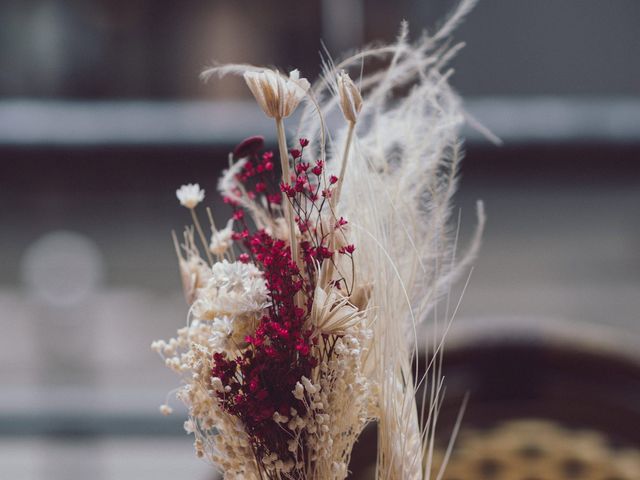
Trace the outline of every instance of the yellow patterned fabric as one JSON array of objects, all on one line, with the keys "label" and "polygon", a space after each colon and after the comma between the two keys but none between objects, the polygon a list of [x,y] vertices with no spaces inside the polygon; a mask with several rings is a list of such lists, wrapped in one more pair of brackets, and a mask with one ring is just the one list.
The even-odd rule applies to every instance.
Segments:
[{"label": "yellow patterned fabric", "polygon": [[[603,434],[590,430],[568,429],[548,421],[534,420],[520,420],[507,422],[489,430],[465,430],[457,441],[442,480],[640,480],[640,451],[628,448],[615,448]],[[432,478],[436,478],[444,455],[443,450],[434,454],[433,473]]]}]

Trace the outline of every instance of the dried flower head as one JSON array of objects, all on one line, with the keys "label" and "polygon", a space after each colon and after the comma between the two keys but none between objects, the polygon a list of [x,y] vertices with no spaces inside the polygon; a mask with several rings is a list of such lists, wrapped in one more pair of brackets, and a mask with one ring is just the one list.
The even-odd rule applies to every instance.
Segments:
[{"label": "dried flower head", "polygon": [[349,300],[337,292],[332,291],[328,294],[322,287],[316,287],[310,316],[312,322],[318,333],[343,335],[352,327],[362,321],[363,313],[349,303]]},{"label": "dried flower head", "polygon": [[176,195],[181,205],[187,208],[192,209],[196,207],[204,198],[205,193],[204,189],[200,188],[199,184],[191,184],[183,185],[176,191]]},{"label": "dried flower head", "polygon": [[358,115],[362,107],[363,100],[359,89],[347,73],[342,70],[337,76],[338,93],[340,100],[340,107],[347,121],[351,123],[355,123]]},{"label": "dried flower head", "polygon": [[307,92],[310,86],[309,82],[304,78],[300,78],[298,69],[291,71],[288,78],[285,77],[276,70],[268,70],[266,69],[260,72],[252,71],[248,71],[244,73],[244,78],[249,88],[253,94],[261,108],[268,117],[279,119],[285,118],[291,115]]},{"label": "dried flower head", "polygon": [[260,313],[268,304],[268,294],[262,272],[251,263],[247,264],[240,262],[229,262],[224,260],[214,264],[210,271],[210,277],[206,285],[200,289],[192,311],[194,317],[200,320],[211,320],[223,316],[248,316]]},{"label": "dried flower head", "polygon": [[160,406],[159,409],[162,414],[166,416],[171,415],[171,414],[173,411],[173,409],[169,406],[165,404],[164,404]]},{"label": "dried flower head", "polygon": [[232,218],[228,220],[228,221],[224,229],[212,232],[211,240],[209,246],[209,251],[214,254],[222,257],[232,245],[233,241],[233,225],[234,219]]},{"label": "dried flower head", "polygon": [[207,265],[201,258],[193,256],[189,256],[188,259],[183,258],[179,258],[179,266],[184,295],[187,302],[190,306],[194,302],[197,296],[197,291],[205,285],[210,275]]}]

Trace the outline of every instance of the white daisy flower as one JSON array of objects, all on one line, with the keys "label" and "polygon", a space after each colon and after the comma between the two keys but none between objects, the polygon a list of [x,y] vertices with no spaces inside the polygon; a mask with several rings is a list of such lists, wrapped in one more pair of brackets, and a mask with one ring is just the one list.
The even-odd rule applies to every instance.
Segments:
[{"label": "white daisy flower", "polygon": [[176,195],[181,205],[187,208],[192,209],[196,207],[204,198],[205,193],[204,189],[200,188],[199,184],[191,184],[183,185],[176,191]]}]

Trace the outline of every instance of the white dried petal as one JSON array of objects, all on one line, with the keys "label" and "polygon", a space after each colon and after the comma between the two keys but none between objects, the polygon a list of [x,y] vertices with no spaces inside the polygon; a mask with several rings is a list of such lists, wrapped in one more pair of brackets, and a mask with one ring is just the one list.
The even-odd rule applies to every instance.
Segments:
[{"label": "white dried petal", "polygon": [[181,205],[187,208],[192,209],[196,207],[204,198],[205,193],[204,189],[200,188],[199,184],[189,184],[183,185],[176,191],[176,195]]}]

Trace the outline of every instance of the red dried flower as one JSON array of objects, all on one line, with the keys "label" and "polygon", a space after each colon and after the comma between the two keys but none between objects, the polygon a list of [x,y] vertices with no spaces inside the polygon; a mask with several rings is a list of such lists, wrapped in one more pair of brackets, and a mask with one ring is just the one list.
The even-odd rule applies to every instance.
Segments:
[{"label": "red dried flower", "polygon": [[[263,271],[272,302],[253,335],[247,336],[245,340],[251,347],[235,358],[229,358],[225,355],[217,353],[213,356],[212,376],[220,378],[227,391],[217,395],[223,408],[240,419],[246,427],[258,455],[275,452],[281,459],[292,458],[292,453],[287,450],[289,437],[286,431],[277,423],[270,421],[275,411],[287,416],[292,408],[304,413],[305,406],[291,394],[302,376],[309,376],[317,361],[312,355],[311,332],[304,329],[307,312],[295,305],[294,298],[298,292],[310,290],[301,276],[295,263],[291,260],[289,247],[284,241],[275,239],[263,231],[257,231],[247,242],[259,268]],[[245,253],[240,256],[241,261],[248,261],[249,255]]]},{"label": "red dried flower", "polygon": [[[283,193],[294,209],[295,221],[302,235],[300,243],[300,268],[292,259],[288,243],[272,236],[262,229],[251,234],[245,222],[245,211],[232,199],[226,197],[225,202],[233,206],[233,218],[241,223],[241,231],[232,233],[232,239],[246,250],[236,258],[245,263],[252,261],[263,273],[270,301],[253,334],[245,337],[246,347],[239,349],[237,354],[214,353],[211,375],[220,379],[225,390],[215,394],[223,410],[239,418],[249,434],[255,454],[259,458],[267,454],[276,453],[279,459],[295,461],[294,454],[288,450],[290,433],[285,425],[272,421],[274,413],[288,416],[293,407],[302,414],[307,407],[291,393],[302,376],[309,378],[318,361],[314,354],[314,345],[318,338],[311,339],[312,332],[305,328],[313,302],[317,264],[332,258],[335,253],[322,216],[327,203],[318,197],[330,198],[333,190],[330,186],[322,191],[318,177],[324,173],[325,163],[320,159],[312,165],[303,161],[296,162],[291,181],[279,183],[279,191],[274,191],[274,184],[267,173],[274,170],[272,151],[259,156],[258,151],[251,151],[251,155],[236,178],[244,185],[233,192],[239,196],[244,192],[257,200],[266,200],[266,206],[271,214],[282,211],[271,207],[282,203]],[[355,248],[352,244],[339,249],[340,254],[352,254]],[[349,289],[343,278],[334,281],[334,287]],[[341,216],[335,223],[335,230],[343,227],[348,222]],[[302,150],[291,149],[294,160],[302,158]],[[309,140],[299,139],[301,149],[309,145]],[[338,178],[333,175],[328,179],[331,186],[338,182]],[[303,300],[296,304],[296,297]]]},{"label": "red dried flower", "polygon": [[324,166],[324,161],[320,160],[317,160],[316,163],[315,167],[312,170],[312,171],[315,175],[319,176],[322,174]]},{"label": "red dried flower", "polygon": [[355,247],[353,244],[349,244],[339,249],[339,253],[345,254],[351,254],[355,251]]},{"label": "red dried flower", "polygon": [[289,184],[281,183],[280,186],[281,191],[287,195],[287,197],[291,198],[295,197],[296,192],[294,188],[290,185]]},{"label": "red dried flower", "polygon": [[267,200],[272,204],[278,205],[281,203],[282,199],[282,195],[278,194],[270,194],[268,195],[267,196]]},{"label": "red dried flower", "polygon": [[301,154],[301,151],[297,149],[290,149],[289,152],[292,156],[295,159],[300,158]]},{"label": "red dried flower", "polygon": [[306,172],[310,166],[309,163],[301,162],[297,164],[295,168],[296,169],[296,173],[300,174]]}]

